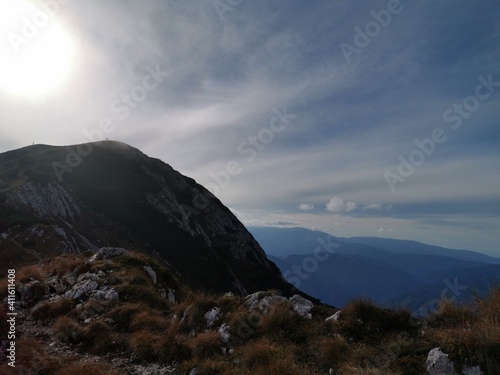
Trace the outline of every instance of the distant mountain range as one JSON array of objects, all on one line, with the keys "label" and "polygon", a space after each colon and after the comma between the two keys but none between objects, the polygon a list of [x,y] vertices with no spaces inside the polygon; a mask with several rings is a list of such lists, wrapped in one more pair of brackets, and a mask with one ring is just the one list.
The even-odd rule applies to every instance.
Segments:
[{"label": "distant mountain range", "polygon": [[464,250],[453,250],[412,241],[396,240],[384,238],[368,237],[340,238],[325,233],[301,228],[250,227],[249,230],[264,249],[268,255],[279,267],[287,280],[305,292],[327,303],[341,307],[354,298],[365,297],[387,306],[406,306],[413,311],[424,312],[435,307],[436,301],[442,297],[458,302],[470,301],[475,293],[483,294],[495,283],[500,282],[500,259],[476,252]]},{"label": "distant mountain range", "polygon": [[197,290],[245,294],[264,289],[279,289],[285,294],[292,295],[296,290],[282,279],[279,270],[268,258],[260,246],[236,217],[211,193],[192,179],[184,176],[162,161],[149,157],[133,147],[119,142],[105,141],[67,147],[36,145],[0,154],[0,272],[6,275],[6,269],[62,253],[80,253],[108,246],[138,250],[158,255],[165,260],[186,284]]}]

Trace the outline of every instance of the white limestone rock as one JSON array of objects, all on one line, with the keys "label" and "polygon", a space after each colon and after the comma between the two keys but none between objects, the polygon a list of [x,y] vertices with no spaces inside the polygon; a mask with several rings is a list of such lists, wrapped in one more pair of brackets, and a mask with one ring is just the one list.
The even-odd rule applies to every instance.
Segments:
[{"label": "white limestone rock", "polygon": [[443,353],[439,348],[435,348],[429,351],[428,356],[426,362],[427,373],[430,375],[457,375],[455,371],[454,372],[454,367],[453,362],[449,359],[447,354]]}]

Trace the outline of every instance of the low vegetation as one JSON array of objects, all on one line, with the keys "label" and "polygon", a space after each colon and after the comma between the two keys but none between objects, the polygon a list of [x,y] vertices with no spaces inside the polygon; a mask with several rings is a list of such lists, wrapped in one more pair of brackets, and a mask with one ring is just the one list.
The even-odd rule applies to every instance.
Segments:
[{"label": "low vegetation", "polygon": [[[18,285],[36,284],[34,299],[19,306],[24,323],[20,322],[16,358],[17,364],[31,374],[113,374],[126,373],[124,366],[146,366],[152,363],[171,369],[173,374],[186,374],[196,367],[198,375],[209,374],[266,374],[289,375],[302,374],[424,374],[427,354],[432,348],[440,347],[459,368],[463,365],[480,366],[485,374],[500,374],[500,288],[494,288],[486,298],[478,298],[472,305],[462,306],[443,303],[439,311],[423,320],[415,320],[408,311],[384,309],[367,300],[355,300],[342,309],[337,319],[326,319],[338,310],[327,306],[314,306],[311,320],[300,316],[289,303],[281,300],[266,311],[250,310],[245,297],[230,295],[215,295],[187,290],[163,263],[140,254],[132,253],[127,257],[122,256],[88,263],[84,256],[63,256],[18,270]],[[50,278],[64,279],[68,275],[77,278],[83,274],[99,275],[99,287],[116,289],[120,298],[105,300],[86,295],[76,299],[52,291],[47,293]],[[6,338],[6,303],[0,306],[0,340]],[[18,374],[20,369],[13,369],[5,363],[0,366],[1,374]],[[39,327],[39,333],[22,334],[23,330]],[[111,364],[110,358],[124,359],[118,364]],[[155,279],[145,270],[148,266],[155,272]],[[169,299],[166,290],[174,294],[175,300]],[[6,284],[2,282],[2,299],[6,296],[4,288]]]}]

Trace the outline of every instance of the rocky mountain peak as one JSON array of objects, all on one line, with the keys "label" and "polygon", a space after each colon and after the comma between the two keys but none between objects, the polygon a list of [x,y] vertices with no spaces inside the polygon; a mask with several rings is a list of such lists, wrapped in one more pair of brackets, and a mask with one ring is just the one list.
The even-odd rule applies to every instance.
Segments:
[{"label": "rocky mountain peak", "polygon": [[7,256],[3,268],[21,259],[32,259],[60,253],[80,253],[106,246],[119,246],[158,254],[184,277],[189,285],[202,289],[218,291],[231,291],[242,294],[269,288],[277,288],[290,295],[294,289],[281,278],[279,270],[266,256],[259,244],[233,214],[211,193],[192,179],[184,176],[162,161],[150,157],[122,142],[104,141],[64,147],[36,145],[0,154],[0,247]]}]

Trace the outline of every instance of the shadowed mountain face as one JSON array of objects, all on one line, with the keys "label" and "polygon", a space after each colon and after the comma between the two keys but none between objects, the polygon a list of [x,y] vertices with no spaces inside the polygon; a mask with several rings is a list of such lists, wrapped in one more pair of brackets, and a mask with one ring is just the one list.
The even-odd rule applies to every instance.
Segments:
[{"label": "shadowed mountain face", "polygon": [[58,147],[38,145],[0,154],[0,252],[2,256],[1,269],[37,258],[64,252],[80,253],[106,246],[117,246],[157,253],[193,287],[208,290],[247,293],[262,289],[276,288],[289,295],[294,289],[281,278],[278,268],[268,260],[260,246],[232,213],[215,196],[191,179],[182,175],[160,160],[150,158],[138,150],[122,143],[107,141],[69,147]]}]

